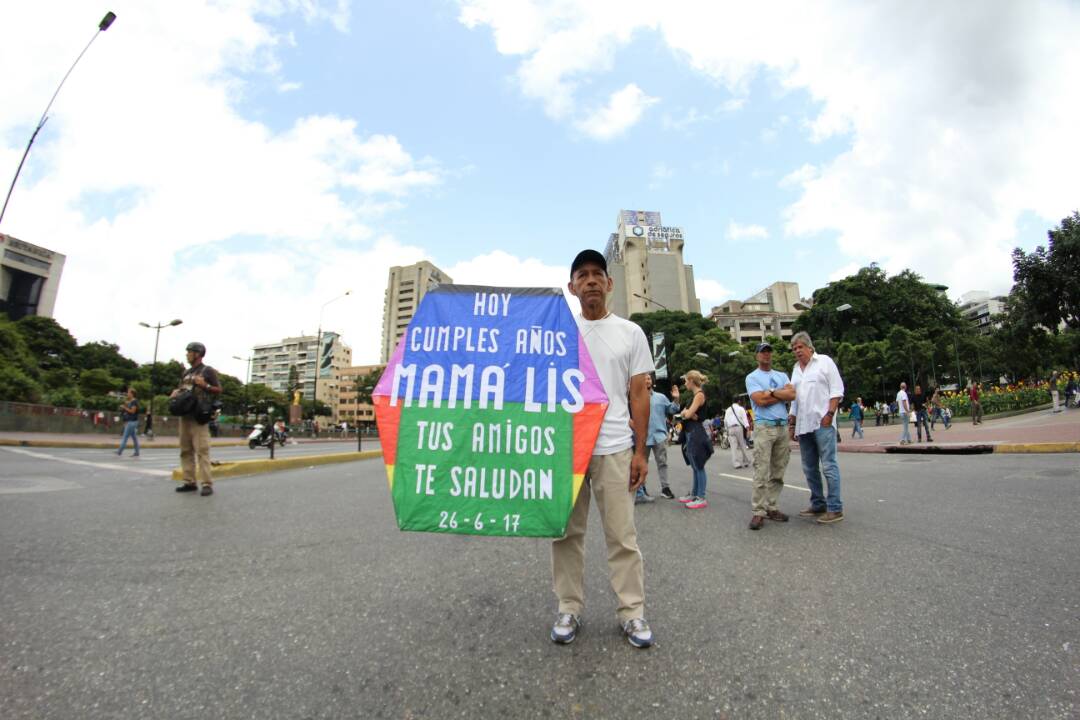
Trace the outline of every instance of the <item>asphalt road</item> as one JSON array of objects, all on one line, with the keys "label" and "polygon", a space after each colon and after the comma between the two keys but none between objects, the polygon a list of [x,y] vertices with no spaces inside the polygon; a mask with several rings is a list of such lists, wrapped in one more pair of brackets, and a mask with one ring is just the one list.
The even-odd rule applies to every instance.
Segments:
[{"label": "asphalt road", "polygon": [[[382,464],[377,460],[224,480],[213,497],[179,496],[162,476],[115,469],[107,452],[0,448],[0,717],[5,718],[587,718],[1073,718],[1080,716],[1080,463],[1077,455],[918,457],[842,454],[846,521],[829,527],[798,519],[748,532],[750,486],[722,455],[710,461],[709,510],[692,512],[665,501],[638,507],[638,528],[646,564],[647,614],[659,641],[647,652],[630,648],[616,625],[597,516],[588,537],[586,626],[573,646],[555,646],[546,638],[554,615],[548,541],[401,533],[396,529]],[[791,515],[806,505],[807,493],[789,486],[780,504]],[[689,489],[689,471],[678,465],[672,475],[677,492]],[[802,486],[796,457],[787,480]]]}]

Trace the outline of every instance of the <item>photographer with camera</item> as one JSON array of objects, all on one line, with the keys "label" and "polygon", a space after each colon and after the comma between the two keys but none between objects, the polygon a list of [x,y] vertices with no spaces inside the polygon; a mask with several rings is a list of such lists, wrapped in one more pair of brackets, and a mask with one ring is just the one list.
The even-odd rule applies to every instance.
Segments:
[{"label": "photographer with camera", "polygon": [[[184,484],[176,488],[176,492],[193,492],[201,487],[200,495],[207,496],[213,494],[211,468],[209,455],[210,439],[208,424],[213,416],[217,397],[223,391],[216,371],[202,362],[207,350],[202,343],[192,342],[186,348],[189,368],[184,374],[179,387],[170,396],[170,411],[180,415],[179,438],[181,466]],[[193,401],[178,412],[174,407],[186,394]]]}]

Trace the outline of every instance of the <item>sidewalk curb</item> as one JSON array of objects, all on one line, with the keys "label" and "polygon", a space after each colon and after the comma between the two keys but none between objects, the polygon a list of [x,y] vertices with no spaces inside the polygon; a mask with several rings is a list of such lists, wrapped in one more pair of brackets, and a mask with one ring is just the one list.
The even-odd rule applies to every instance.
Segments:
[{"label": "sidewalk curb", "polygon": [[943,445],[931,444],[916,444],[901,446],[894,444],[882,444],[842,447],[838,447],[838,452],[857,453],[877,453],[898,455],[917,454],[945,455],[996,454],[1027,454],[1072,453],[1080,452],[1080,442],[1009,443],[996,441]]},{"label": "sidewalk curb", "polygon": [[[349,462],[382,457],[382,450],[368,450],[312,456],[300,456],[275,459],[246,460],[222,463],[213,466],[212,472],[214,479],[266,473],[328,464]],[[178,482],[182,480],[182,471],[177,468],[172,471],[172,479]]]}]

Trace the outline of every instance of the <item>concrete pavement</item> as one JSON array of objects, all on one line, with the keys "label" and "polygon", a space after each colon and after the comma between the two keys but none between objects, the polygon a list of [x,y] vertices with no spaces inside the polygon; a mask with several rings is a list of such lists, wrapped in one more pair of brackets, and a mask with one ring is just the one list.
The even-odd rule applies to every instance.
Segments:
[{"label": "concrete pavement", "polygon": [[[93,459],[87,450],[0,449],[0,718],[56,718],[487,718],[1073,718],[1080,715],[1080,562],[1077,558],[1080,469],[1071,455],[901,456],[842,455],[846,521],[830,527],[796,519],[749,532],[749,472],[731,470],[722,452],[708,463],[710,509],[694,512],[664,501],[637,507],[639,541],[646,561],[647,613],[659,640],[649,652],[630,648],[615,624],[602,535],[594,509],[586,542],[586,626],[573,646],[557,647],[546,638],[554,615],[548,541],[401,533],[395,527],[383,465],[375,460],[227,480],[209,499],[176,494],[164,478],[42,458]],[[792,459],[780,508],[793,516],[807,503],[798,462]],[[690,474],[682,463],[671,464],[672,484],[679,493],[690,488]]]}]

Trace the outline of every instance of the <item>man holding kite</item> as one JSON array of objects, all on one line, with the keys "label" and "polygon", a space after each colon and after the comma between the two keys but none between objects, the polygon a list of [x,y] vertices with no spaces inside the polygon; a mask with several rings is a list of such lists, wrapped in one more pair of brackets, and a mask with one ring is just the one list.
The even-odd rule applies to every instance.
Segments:
[{"label": "man holding kite", "polygon": [[581,301],[581,314],[575,319],[609,400],[583,486],[575,504],[564,536],[552,543],[553,586],[559,602],[558,615],[551,632],[552,641],[563,645],[572,642],[581,626],[581,613],[584,607],[584,542],[591,495],[595,497],[607,541],[609,571],[612,587],[618,599],[617,617],[629,643],[637,648],[649,648],[654,642],[653,634],[644,618],[644,581],[643,560],[637,544],[634,517],[634,492],[644,483],[648,469],[646,449],[650,411],[649,374],[655,371],[646,337],[638,326],[607,311],[607,296],[614,287],[603,255],[594,250],[584,250],[573,260],[568,290]]}]

